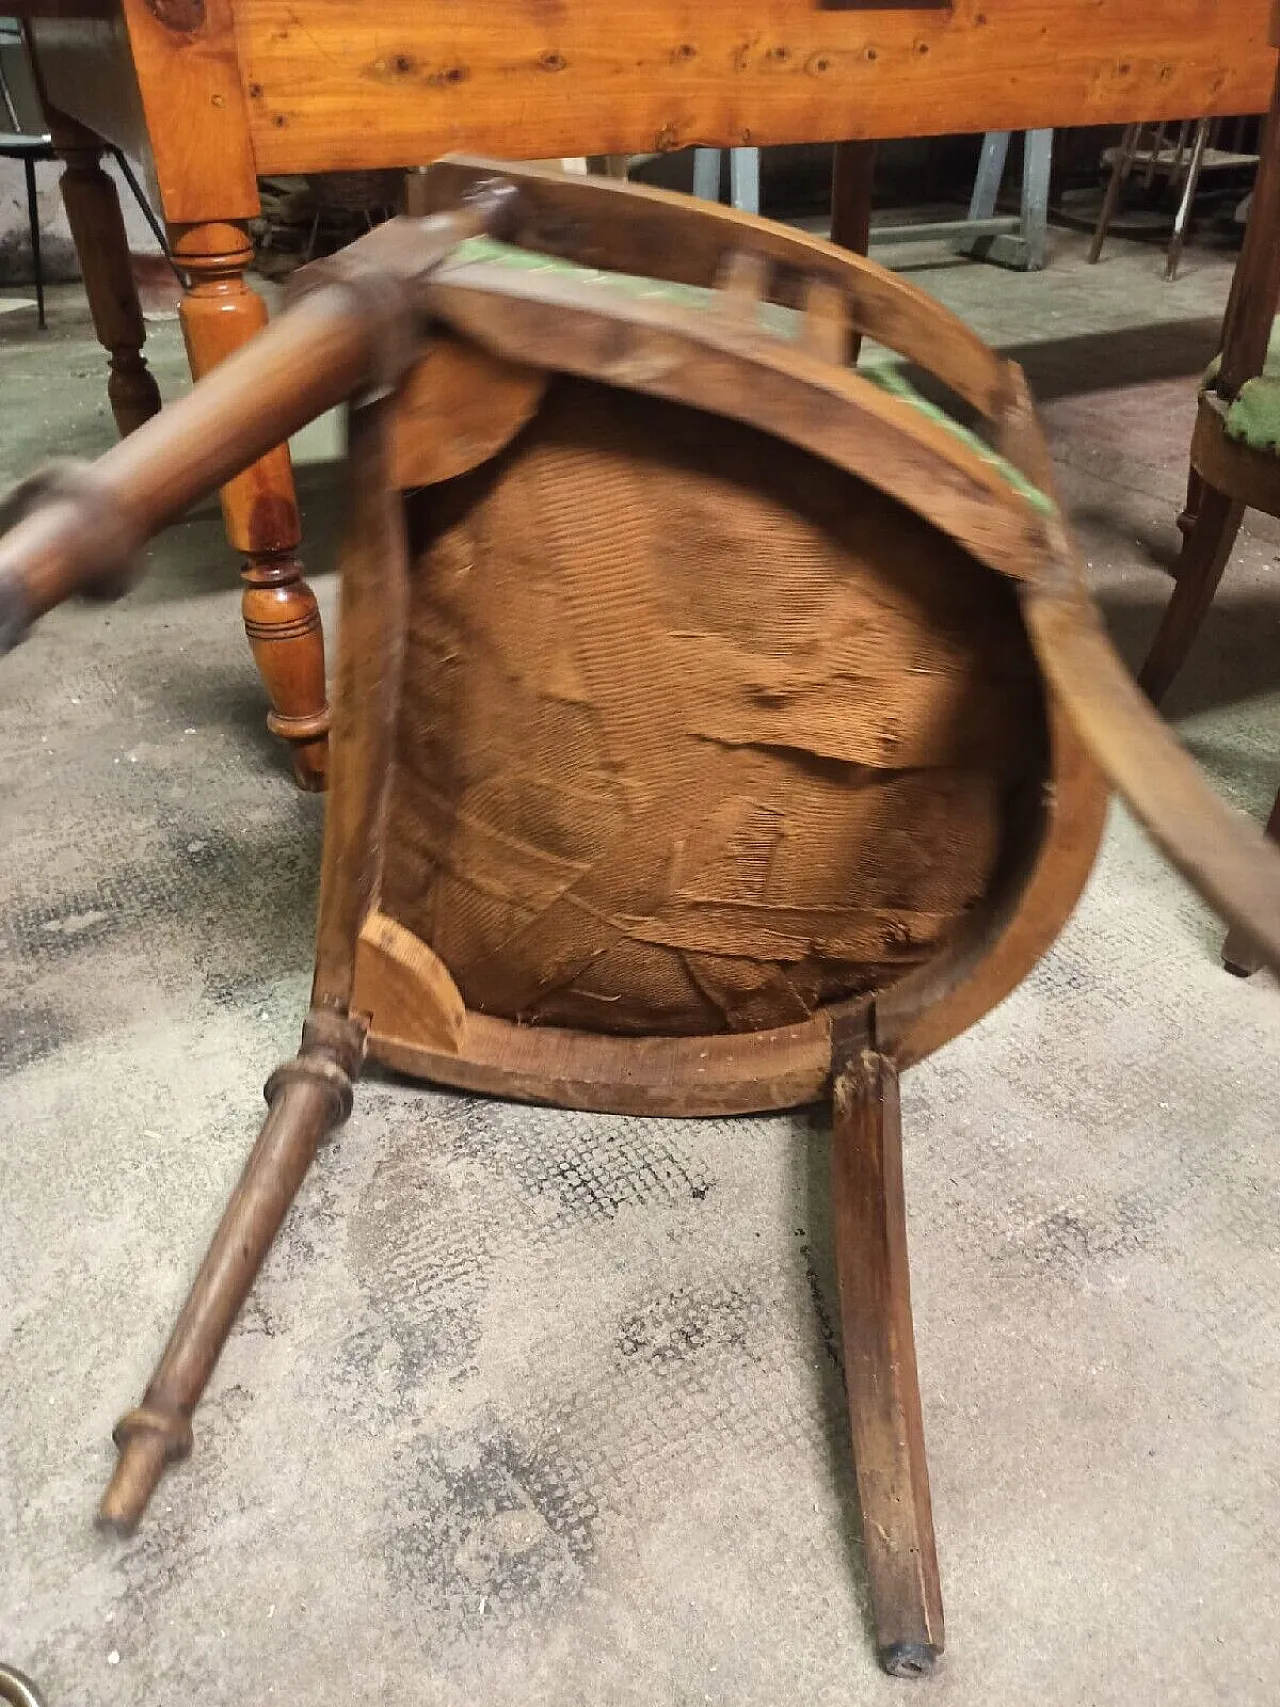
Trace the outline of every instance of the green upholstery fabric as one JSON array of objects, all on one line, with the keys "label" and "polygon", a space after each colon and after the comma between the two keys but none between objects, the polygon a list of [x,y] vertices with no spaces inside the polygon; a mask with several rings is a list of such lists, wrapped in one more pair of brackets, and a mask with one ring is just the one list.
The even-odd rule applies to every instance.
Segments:
[{"label": "green upholstery fabric", "polygon": [[[481,236],[462,243],[453,253],[449,265],[494,263],[520,271],[557,273],[601,286],[634,299],[668,303],[698,310],[710,308],[717,293],[708,288],[585,267]],[[1052,514],[1054,507],[1050,498],[975,434],[919,393],[910,383],[901,364],[893,359],[866,362],[858,368],[859,375],[904,401],[957,438],[1003,478],[1010,487],[1041,513]],[[782,339],[798,338],[802,317],[798,311],[765,301],[759,305],[760,325]]]},{"label": "green upholstery fabric", "polygon": [[[1266,454],[1280,455],[1280,322],[1274,324],[1262,374],[1244,384],[1226,415],[1225,430],[1229,438]],[[1219,365],[1216,360],[1211,366],[1206,377],[1209,384],[1216,377]]]}]

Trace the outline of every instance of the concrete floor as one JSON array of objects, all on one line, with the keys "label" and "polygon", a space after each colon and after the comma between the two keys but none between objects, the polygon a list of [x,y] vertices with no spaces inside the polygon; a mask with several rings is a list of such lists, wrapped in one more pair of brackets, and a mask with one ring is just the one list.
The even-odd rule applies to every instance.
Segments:
[{"label": "concrete floor", "polygon": [[[115,1416],[138,1396],[258,1122],[264,1074],[294,1047],[307,992],[321,804],[296,794],[267,735],[215,511],[206,507],[153,549],[151,577],[122,607],[60,611],[0,669],[2,1177],[0,1196],[0,1655],[40,1681],[52,1707],[376,1701],[393,1707],[683,1703],[823,1707],[920,1699],[945,1707],[1186,1707],[1273,1702],[1280,1665],[1280,1146],[1280,1003],[1268,978],[1239,983],[1218,968],[1219,927],[1118,811],[1087,898],[1049,958],[1002,1009],[905,1080],[914,1298],[950,1648],[932,1683],[890,1682],[872,1659],[833,1320],[826,1133],[810,1116],[694,1123],[580,1117],[367,1082],[341,1140],[324,1153],[199,1411],[194,1461],[170,1476],[137,1538],[114,1543],[91,1527]],[[1177,284],[1161,283],[1159,252],[1113,243],[1098,270],[1083,267],[1080,240],[1055,233],[1051,270],[1028,278],[912,252],[912,274],[1027,363],[1049,422],[1074,518],[1117,636],[1136,657],[1165,598],[1198,371],[1211,353],[1231,261],[1193,251]],[[1226,797],[1261,818],[1280,778],[1280,533],[1254,517],[1170,711]],[[77,291],[54,292],[51,333],[37,340],[21,311],[0,315],[0,477],[18,476],[51,452],[93,454],[112,443],[99,354]],[[322,459],[303,467],[311,561],[329,608],[334,472]],[[170,397],[183,374],[178,333],[155,326],[151,358]]]}]

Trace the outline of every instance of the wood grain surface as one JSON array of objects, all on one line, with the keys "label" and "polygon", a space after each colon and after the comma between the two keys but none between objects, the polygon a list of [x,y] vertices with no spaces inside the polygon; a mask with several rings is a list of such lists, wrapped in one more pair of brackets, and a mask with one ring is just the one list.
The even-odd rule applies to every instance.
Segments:
[{"label": "wood grain surface", "polygon": [[746,6],[713,0],[694,10],[676,0],[578,0],[570,6],[558,0],[449,0],[429,6],[402,0],[357,6],[337,0],[236,0],[235,34],[260,172],[408,165],[466,146],[516,158],[672,149],[698,143],[723,146],[919,135],[1263,110],[1269,95],[1267,0],[957,0],[953,10],[837,10],[765,0]]}]

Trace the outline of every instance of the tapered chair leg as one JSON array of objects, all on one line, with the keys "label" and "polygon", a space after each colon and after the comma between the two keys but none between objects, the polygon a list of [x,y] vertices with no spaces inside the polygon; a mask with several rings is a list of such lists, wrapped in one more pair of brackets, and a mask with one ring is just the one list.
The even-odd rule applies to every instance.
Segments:
[{"label": "tapered chair leg", "polygon": [[1194,524],[1187,536],[1178,563],[1175,587],[1139,676],[1140,685],[1154,704],[1158,704],[1181,668],[1211,604],[1240,526],[1245,506],[1204,482],[1201,487]]},{"label": "tapered chair leg", "polygon": [[1203,117],[1198,123],[1190,162],[1167,256],[1165,278],[1169,281],[1175,279],[1185,243],[1205,155],[1211,120]]},{"label": "tapered chair leg", "polygon": [[1127,128],[1114,157],[1112,171],[1091,243],[1088,259],[1090,264],[1097,264],[1106,235],[1119,202],[1121,191],[1131,169],[1140,137],[1141,125],[1132,123]]},{"label": "tapered chair leg", "polygon": [[314,1009],[304,1029],[302,1050],[296,1060],[276,1070],[266,1086],[269,1113],[140,1406],[126,1414],[113,1432],[120,1455],[97,1514],[100,1526],[121,1535],[133,1532],[168,1463],[188,1456],[192,1445],[191,1417],[236,1318],[319,1145],[351,1110],[352,1083],[363,1052],[363,1032],[344,1017]]},{"label": "tapered chair leg", "polygon": [[[1257,971],[1262,961],[1251,940],[1237,928],[1233,928],[1225,940],[1222,951],[1223,964],[1228,971],[1238,976],[1247,977]],[[1264,833],[1274,842],[1280,843],[1280,792],[1278,792]]]},{"label": "tapered chair leg", "polygon": [[943,1613],[933,1528],[911,1309],[903,1186],[898,1081],[893,1061],[868,1048],[837,1067],[833,1092],[833,1198],[846,1383],[866,1559],[879,1658],[884,1669],[896,1676],[923,1676],[932,1670],[944,1646]]}]

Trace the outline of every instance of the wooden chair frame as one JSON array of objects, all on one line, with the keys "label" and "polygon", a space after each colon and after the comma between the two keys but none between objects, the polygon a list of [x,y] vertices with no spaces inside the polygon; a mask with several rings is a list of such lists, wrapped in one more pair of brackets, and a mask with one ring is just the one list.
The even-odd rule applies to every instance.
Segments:
[{"label": "wooden chair frame", "polygon": [[[341,552],[341,627],[314,984],[300,1055],[268,1081],[269,1115],[143,1401],[116,1428],[120,1456],[99,1516],[121,1532],[135,1526],[167,1462],[191,1450],[191,1416],[233,1322],[320,1141],[350,1112],[353,1081],[366,1059],[440,1083],[581,1108],[687,1115],[787,1107],[832,1096],[835,1225],[847,1388],[878,1647],[885,1668],[903,1676],[929,1671],[944,1643],[910,1306],[897,1075],[965,1028],[1013,989],[1056,935],[1086,880],[1101,832],[1109,772],[1163,847],[1274,964],[1280,964],[1280,859],[1220,804],[1153,714],[1105,639],[1052,496],[1048,457],[1021,374],[925,294],[862,258],[765,222],[654,191],[505,167],[497,190],[492,163],[451,158],[426,176],[434,217],[394,222],[312,270],[303,299],[244,356],[229,359],[155,427],[142,428],[91,471],[57,471],[19,499],[25,517],[0,544],[0,629],[13,633],[68,592],[119,574],[131,546],[300,422],[349,395],[349,510]],[[756,425],[891,494],[1014,585],[1043,678],[1048,747],[1042,778],[990,893],[939,957],[872,996],[829,1005],[801,1025],[737,1035],[630,1039],[526,1025],[467,1011],[442,962],[380,905],[409,579],[401,488],[449,470],[448,410],[415,414],[412,373],[434,325],[500,364],[510,382],[466,420],[466,432],[497,449],[536,407],[548,371],[574,374]],[[848,365],[854,342],[865,334],[919,364],[982,419],[993,452]],[[565,267],[514,271],[452,246],[496,224],[536,254],[715,292],[709,312],[655,293],[617,292]],[[800,312],[799,339],[781,338],[760,323],[765,301]]]}]

